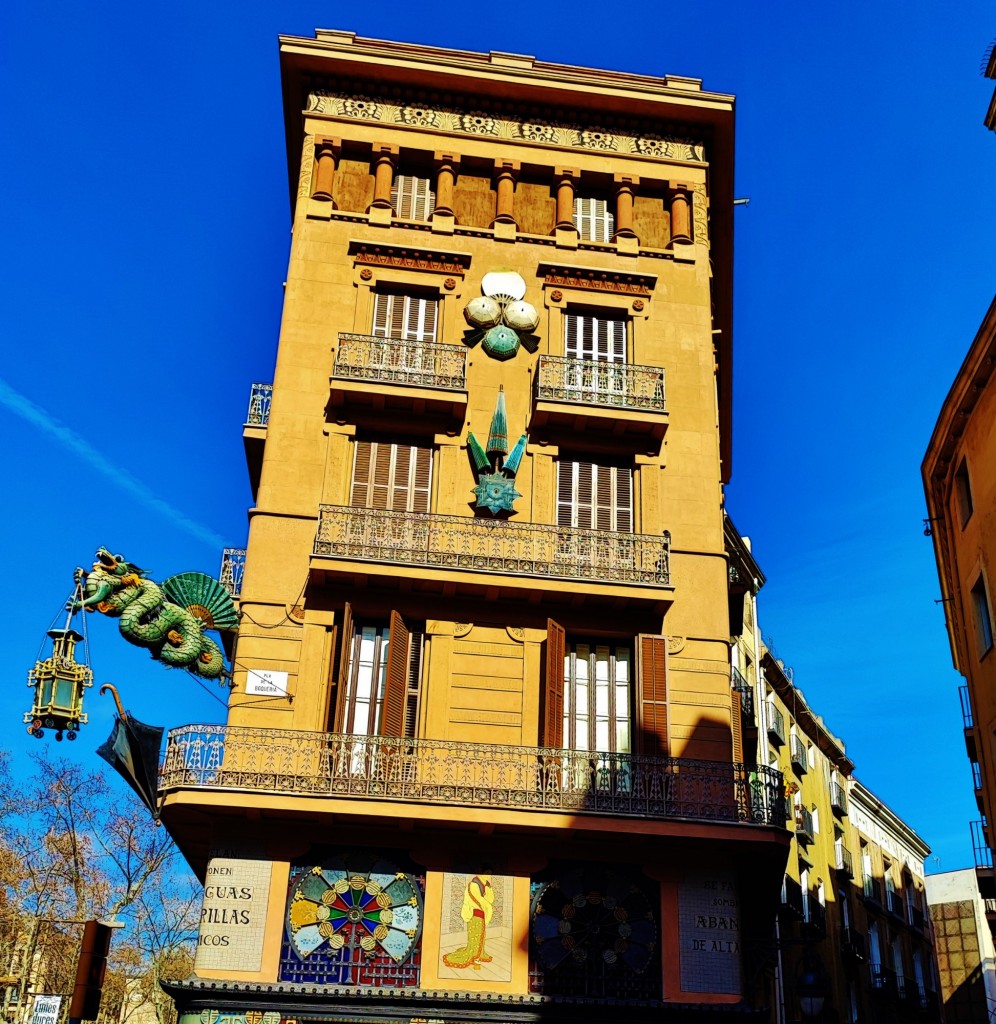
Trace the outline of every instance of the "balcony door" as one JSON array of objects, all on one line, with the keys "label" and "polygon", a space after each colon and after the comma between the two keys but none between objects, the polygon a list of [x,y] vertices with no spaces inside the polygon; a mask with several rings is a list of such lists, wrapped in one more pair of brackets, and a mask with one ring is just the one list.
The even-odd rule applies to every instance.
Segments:
[{"label": "balcony door", "polygon": [[407,623],[398,612],[392,611],[387,621],[366,621],[353,618],[351,606],[347,604],[342,613],[338,633],[338,663],[335,713],[333,731],[354,736],[378,736],[414,737],[417,732],[424,640],[424,623]]},{"label": "balcony door", "polygon": [[565,386],[575,401],[589,399],[602,402],[626,395],[626,374],[627,322],[625,318],[606,314],[568,313],[564,317],[564,351],[567,359],[572,360],[565,369]]},{"label": "balcony door", "polygon": [[382,291],[374,293],[373,336],[415,342],[434,342],[436,338],[438,299],[434,296],[415,293]]},{"label": "balcony door", "polygon": [[575,750],[611,753],[627,753],[631,752],[632,690],[632,646],[611,642],[583,641],[569,643],[565,648],[564,665],[563,735],[565,746]]}]

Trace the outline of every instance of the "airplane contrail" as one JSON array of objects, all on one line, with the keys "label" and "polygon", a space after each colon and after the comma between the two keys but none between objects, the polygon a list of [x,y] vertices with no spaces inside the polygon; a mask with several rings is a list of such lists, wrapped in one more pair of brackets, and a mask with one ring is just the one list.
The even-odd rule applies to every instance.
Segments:
[{"label": "airplane contrail", "polygon": [[155,494],[144,484],[125,470],[115,465],[72,429],[53,417],[48,412],[12,387],[0,377],[0,404],[48,435],[149,509],[166,517],[176,526],[217,549],[224,548],[224,540],[209,527],[191,518]]}]

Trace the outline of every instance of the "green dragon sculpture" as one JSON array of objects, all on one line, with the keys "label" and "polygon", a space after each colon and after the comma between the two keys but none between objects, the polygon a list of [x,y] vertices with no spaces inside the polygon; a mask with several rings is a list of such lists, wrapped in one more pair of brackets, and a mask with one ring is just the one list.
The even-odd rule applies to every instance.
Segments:
[{"label": "green dragon sculpture", "polygon": [[75,569],[75,579],[83,584],[83,599],[72,602],[70,610],[97,611],[120,619],[119,632],[129,643],[149,649],[153,657],[170,667],[183,668],[205,678],[214,679],[227,675],[224,656],[218,643],[203,634],[205,629],[236,631],[239,618],[228,592],[215,579],[200,573],[184,573],[169,578],[161,585],[147,578],[147,572],[104,548],[99,548],[91,570]]}]

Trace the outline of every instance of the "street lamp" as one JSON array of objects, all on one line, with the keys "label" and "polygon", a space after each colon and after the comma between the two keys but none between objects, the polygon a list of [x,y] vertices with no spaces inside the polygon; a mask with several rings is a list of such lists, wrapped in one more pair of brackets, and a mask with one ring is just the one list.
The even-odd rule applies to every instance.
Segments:
[{"label": "street lamp", "polygon": [[799,999],[800,1009],[803,1017],[809,1020],[814,1020],[820,1018],[824,1008],[827,991],[826,976],[821,964],[814,955],[804,960],[797,980],[796,991]]}]

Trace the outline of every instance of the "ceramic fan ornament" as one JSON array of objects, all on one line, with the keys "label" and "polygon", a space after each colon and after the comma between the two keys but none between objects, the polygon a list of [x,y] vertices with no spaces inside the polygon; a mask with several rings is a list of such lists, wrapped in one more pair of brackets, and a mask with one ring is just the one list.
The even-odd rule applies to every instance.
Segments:
[{"label": "ceramic fan ornament", "polygon": [[509,271],[494,271],[485,275],[482,281],[482,296],[470,300],[464,310],[464,316],[474,333],[474,340],[481,339],[483,349],[493,358],[505,360],[515,356],[521,344],[521,336],[535,330],[539,323],[539,315],[534,306],[524,300],[526,285],[520,274]]},{"label": "ceramic fan ornament", "polygon": [[486,448],[482,446],[471,431],[468,436],[468,450],[477,475],[478,484],[474,489],[477,509],[486,509],[496,516],[500,513],[514,511],[514,501],[522,495],[515,489],[515,476],[527,443],[527,436],[523,434],[509,455],[507,432],[507,417],[504,391],[500,389],[492,419]]}]

